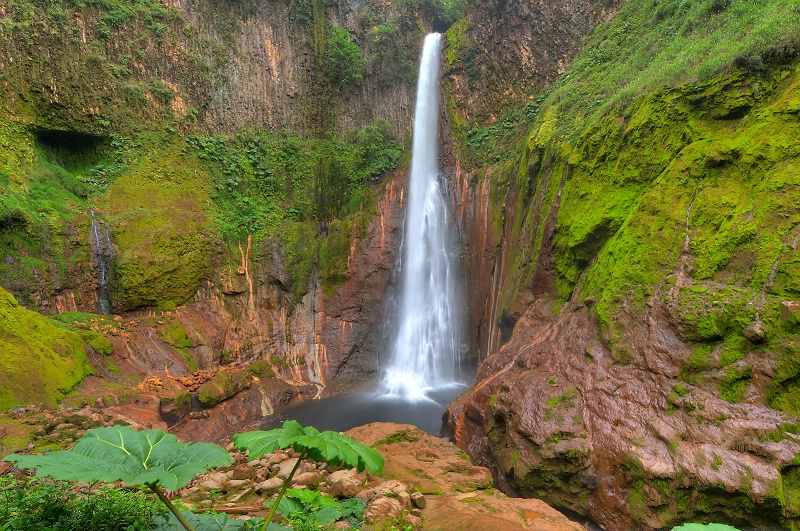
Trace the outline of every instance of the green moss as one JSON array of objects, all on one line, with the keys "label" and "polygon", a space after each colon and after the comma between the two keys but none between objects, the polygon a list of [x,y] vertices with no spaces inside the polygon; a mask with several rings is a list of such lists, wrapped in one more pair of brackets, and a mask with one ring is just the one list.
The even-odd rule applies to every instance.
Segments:
[{"label": "green moss", "polygon": [[41,403],[54,404],[79,384],[84,376],[93,373],[87,362],[83,340],[77,333],[55,327],[44,317],[20,307],[9,293],[0,288],[0,409],[7,409],[17,404]]},{"label": "green moss", "polygon": [[774,353],[776,358],[775,374],[767,396],[770,406],[785,412],[796,414],[800,413],[800,342],[796,339],[779,338],[770,344],[771,349]]},{"label": "green moss", "polygon": [[270,378],[274,376],[274,373],[268,360],[257,360],[249,366],[248,370],[251,374],[260,378]]},{"label": "green moss", "polygon": [[204,212],[207,196],[205,192],[204,172],[189,160],[179,155],[173,145],[166,150],[137,166],[117,179],[100,205],[114,228],[114,238],[119,251],[114,265],[118,280],[114,298],[125,310],[152,305],[161,310],[172,310],[190,300],[198,289],[201,279],[208,275],[209,237],[215,232]]},{"label": "green moss", "polygon": [[348,267],[351,254],[351,245],[352,219],[333,220],[328,227],[328,234],[320,244],[319,255],[319,268],[323,285],[327,295],[334,288],[345,281],[344,273]]},{"label": "green moss", "polygon": [[209,380],[199,386],[196,393],[198,401],[205,407],[210,407],[224,400],[233,396],[237,393],[250,386],[251,378],[248,372],[225,370],[218,372]]},{"label": "green moss", "polygon": [[391,444],[399,442],[414,442],[419,440],[419,434],[417,430],[405,429],[406,430],[401,430],[378,442],[373,445],[374,446],[384,445]]},{"label": "green moss", "polygon": [[172,320],[165,324],[157,327],[157,333],[160,339],[177,350],[188,363],[190,370],[197,371],[197,365],[190,350],[193,345],[192,341],[180,322],[176,320]]},{"label": "green moss", "polygon": [[314,224],[306,222],[292,222],[284,225],[281,230],[281,240],[284,246],[286,257],[287,267],[291,280],[290,290],[299,301],[304,295],[308,291],[313,270],[316,247],[308,244],[316,239],[316,228]]},{"label": "green moss", "polygon": [[466,33],[469,26],[467,17],[450,26],[446,34],[447,39],[445,48],[443,53],[446,60],[446,67],[451,70],[457,66],[457,61],[460,61],[464,56],[464,51],[467,45],[467,40]]},{"label": "green moss", "polygon": [[688,361],[690,367],[695,370],[702,370],[709,367],[709,356],[713,349],[713,346],[708,344],[702,344],[697,346],[689,356]]},{"label": "green moss", "polygon": [[720,367],[725,367],[742,359],[745,357],[751,346],[749,342],[744,336],[738,334],[734,334],[727,337],[724,341],[722,350],[720,356]]},{"label": "green moss", "polygon": [[578,391],[575,387],[570,387],[560,394],[549,398],[547,402],[548,407],[555,409],[571,409],[575,406],[575,402],[579,395]]},{"label": "green moss", "polygon": [[113,348],[111,341],[101,334],[90,330],[84,330],[79,332],[83,340],[87,344],[98,354],[104,356],[108,356],[112,354]]},{"label": "green moss", "polygon": [[729,402],[736,403],[741,401],[746,390],[749,386],[752,378],[752,367],[748,366],[738,370],[734,367],[729,367],[725,375],[721,381],[719,389],[720,397]]},{"label": "green moss", "polygon": [[193,346],[193,342],[180,322],[176,320],[172,320],[164,325],[158,327],[157,332],[158,336],[166,343],[173,347],[181,349],[186,348],[190,348]]}]

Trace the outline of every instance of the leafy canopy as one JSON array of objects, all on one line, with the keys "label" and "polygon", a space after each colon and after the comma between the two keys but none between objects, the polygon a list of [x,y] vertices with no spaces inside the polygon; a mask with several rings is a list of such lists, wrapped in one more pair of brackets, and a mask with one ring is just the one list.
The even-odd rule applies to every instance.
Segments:
[{"label": "leafy canopy", "polygon": [[228,465],[232,460],[224,449],[211,443],[180,443],[174,435],[158,430],[135,431],[127,426],[114,426],[89,430],[71,450],[50,452],[43,455],[26,455],[10,454],[3,460],[15,462],[20,468],[38,468],[37,475],[75,481],[90,482],[97,481],[110,482],[120,480],[129,485],[145,485],[158,483],[165,488],[174,491],[184,486],[198,474],[212,467]]},{"label": "leafy canopy", "polygon": [[256,459],[279,448],[286,449],[290,447],[316,461],[338,466],[356,467],[359,472],[366,469],[373,473],[381,473],[385,459],[373,449],[356,441],[349,437],[333,431],[320,432],[312,427],[302,427],[297,421],[289,420],[280,428],[267,431],[252,431],[234,435],[233,440],[236,449],[242,451],[249,450],[249,460]]}]

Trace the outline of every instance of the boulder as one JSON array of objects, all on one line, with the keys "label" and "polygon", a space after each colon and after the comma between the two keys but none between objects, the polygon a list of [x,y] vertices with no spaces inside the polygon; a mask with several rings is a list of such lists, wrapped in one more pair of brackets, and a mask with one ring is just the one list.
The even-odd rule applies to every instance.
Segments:
[{"label": "boulder", "polygon": [[256,475],[256,471],[254,467],[247,463],[243,463],[236,466],[233,470],[232,479],[237,480],[250,479],[254,479]]},{"label": "boulder", "polygon": [[210,407],[233,396],[239,392],[249,387],[251,382],[252,376],[247,372],[235,370],[223,370],[218,372],[209,380],[198,387],[197,392],[198,401],[205,407]]},{"label": "boulder", "polygon": [[282,487],[284,483],[283,479],[277,477],[273,477],[255,485],[254,489],[256,493],[260,494],[263,493],[270,494],[277,491]]},{"label": "boulder", "polygon": [[315,486],[319,484],[322,480],[322,475],[317,471],[313,470],[311,471],[305,472],[295,475],[292,480],[292,486]]},{"label": "boulder", "polygon": [[[276,464],[272,469],[276,474],[276,476],[284,479],[288,478],[289,475],[297,463],[299,458],[291,458]],[[302,473],[303,471],[303,465],[302,465],[297,469]]]},{"label": "boulder", "polygon": [[192,407],[192,401],[190,393],[184,390],[175,390],[169,391],[165,390],[160,395],[158,409],[162,419],[170,425],[176,423],[190,412]]},{"label": "boulder", "polygon": [[800,324],[800,301],[783,301],[781,304],[781,308],[780,319],[782,324],[795,325]]},{"label": "boulder", "polygon": [[369,523],[375,523],[387,520],[396,520],[401,517],[402,509],[400,504],[397,500],[381,496],[373,499],[369,504],[364,513],[364,520]]},{"label": "boulder", "polygon": [[356,496],[360,491],[359,485],[347,478],[341,478],[330,486],[328,489],[328,494],[333,497],[340,498],[351,498]]},{"label": "boulder", "polygon": [[750,341],[754,343],[758,343],[764,340],[765,336],[765,331],[761,321],[757,321],[746,326],[742,331],[742,334]]}]

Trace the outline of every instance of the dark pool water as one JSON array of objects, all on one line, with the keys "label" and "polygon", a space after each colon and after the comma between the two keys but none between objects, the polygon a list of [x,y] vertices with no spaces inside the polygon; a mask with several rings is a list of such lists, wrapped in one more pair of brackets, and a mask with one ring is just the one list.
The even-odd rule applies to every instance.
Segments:
[{"label": "dark pool water", "polygon": [[311,400],[282,411],[264,422],[261,429],[272,429],[281,426],[285,420],[295,420],[304,426],[313,426],[321,431],[327,430],[342,431],[373,422],[388,422],[412,424],[429,433],[438,436],[443,425],[442,416],[447,405],[469,388],[463,384],[454,384],[447,387],[430,391],[426,399],[412,400],[403,397],[382,395],[367,392],[344,395],[318,400]]}]

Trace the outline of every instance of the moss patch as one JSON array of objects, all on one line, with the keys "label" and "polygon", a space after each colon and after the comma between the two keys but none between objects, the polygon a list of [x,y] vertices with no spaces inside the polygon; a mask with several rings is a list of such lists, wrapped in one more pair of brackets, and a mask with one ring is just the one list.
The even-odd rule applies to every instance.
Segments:
[{"label": "moss patch", "polygon": [[182,157],[174,145],[146,160],[117,179],[102,202],[102,208],[114,228],[114,237],[119,250],[115,265],[118,281],[115,303],[127,310],[151,305],[161,310],[172,310],[190,300],[199,287],[201,279],[208,275],[209,243],[215,232],[204,210],[207,199],[205,190],[207,176],[191,159]]},{"label": "moss patch", "polygon": [[7,409],[17,404],[41,403],[54,404],[79,384],[84,376],[93,373],[87,362],[83,339],[77,333],[55,327],[45,317],[20,307],[8,292],[0,288],[0,409]]}]

